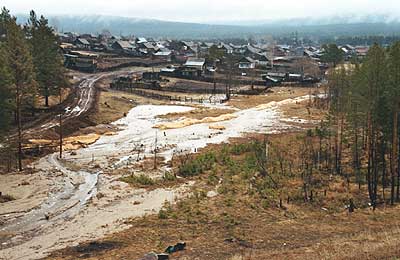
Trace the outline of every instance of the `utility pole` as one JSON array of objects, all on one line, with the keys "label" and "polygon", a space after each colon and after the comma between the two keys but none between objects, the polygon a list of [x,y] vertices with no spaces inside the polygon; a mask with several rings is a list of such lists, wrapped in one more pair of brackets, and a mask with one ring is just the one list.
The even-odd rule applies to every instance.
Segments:
[{"label": "utility pole", "polygon": [[[59,120],[59,147],[60,145],[59,151],[59,155],[60,159],[62,159],[63,143],[62,120],[62,111],[60,111]],[[59,89],[59,103],[61,107],[62,99],[62,90],[60,86]]]},{"label": "utility pole", "polygon": [[21,100],[20,87],[18,84],[16,90],[17,91],[16,96],[17,103],[16,106],[17,117],[18,133],[18,167],[19,171],[22,171],[23,170],[22,163],[22,129],[21,110]]},{"label": "utility pole", "polygon": [[156,132],[155,140],[154,151],[154,169],[157,169],[157,130]]}]

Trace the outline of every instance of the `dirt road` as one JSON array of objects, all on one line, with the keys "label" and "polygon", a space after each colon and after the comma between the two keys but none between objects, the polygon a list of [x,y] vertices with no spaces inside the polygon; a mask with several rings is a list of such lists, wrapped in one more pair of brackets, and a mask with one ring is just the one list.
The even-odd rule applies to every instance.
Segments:
[{"label": "dirt road", "polygon": [[[132,68],[126,68],[116,71],[104,73],[90,74],[83,74],[79,76],[81,80],[79,84],[76,88],[76,97],[74,101],[70,106],[65,108],[65,111],[62,115],[62,119],[64,124],[65,124],[72,120],[77,119],[81,116],[88,112],[95,104],[96,90],[95,86],[98,81],[104,78],[110,77],[125,76],[129,74],[139,74],[143,72],[151,70],[151,68],[137,67]],[[38,125],[31,127],[23,132],[23,136],[36,136],[40,133],[44,132],[53,128],[59,125],[59,115],[56,115]]]},{"label": "dirt road", "polygon": [[[40,185],[36,185],[42,189],[40,193],[34,193],[35,189],[31,192],[24,190],[25,200],[20,206],[17,199],[16,205],[8,205],[0,209],[0,259],[14,259],[9,253],[7,249],[15,248],[25,243],[35,237],[45,234],[58,234],[53,232],[62,224],[66,221],[72,219],[85,207],[87,203],[96,194],[99,177],[102,171],[87,171],[80,170],[76,171],[68,169],[57,157],[56,154],[51,154],[30,166],[40,170],[39,175],[28,178],[35,184],[42,182],[44,178],[48,180],[42,185],[47,185],[49,190],[46,193]],[[67,123],[72,120],[77,120],[91,109],[95,104],[96,91],[95,86],[96,82],[106,77],[124,75],[128,73],[140,73],[149,69],[147,68],[134,68],[93,75],[84,75],[81,82],[77,87],[77,97],[72,107],[67,107],[63,116],[63,122]],[[24,135],[33,136],[37,135],[58,126],[59,122],[59,117],[55,116],[42,123],[24,131]],[[28,249],[28,253],[15,254],[15,259],[30,259],[32,256]],[[5,187],[2,187],[2,192],[7,191]],[[15,186],[21,186],[20,183]],[[26,189],[30,188],[28,184]]]}]

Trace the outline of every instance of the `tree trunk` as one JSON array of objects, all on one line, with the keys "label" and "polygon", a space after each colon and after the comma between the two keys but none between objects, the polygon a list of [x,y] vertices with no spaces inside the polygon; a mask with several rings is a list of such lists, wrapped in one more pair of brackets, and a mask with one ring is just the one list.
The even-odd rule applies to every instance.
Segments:
[{"label": "tree trunk", "polygon": [[20,86],[17,85],[16,90],[16,97],[17,95],[16,102],[16,109],[17,113],[16,114],[17,118],[18,138],[18,167],[19,171],[22,171],[23,170],[22,163],[22,129],[21,110],[21,103],[20,90]]},{"label": "tree trunk", "polygon": [[391,164],[390,162],[391,170],[391,205],[395,204],[394,203],[395,197],[395,176],[397,163],[398,151],[398,135],[397,131],[398,127],[398,116],[397,105],[396,107],[393,120],[393,134],[392,147]]},{"label": "tree trunk", "polygon": [[385,192],[386,184],[386,157],[385,159],[386,151],[386,142],[382,136],[382,138],[381,150],[382,170],[382,195],[384,203],[386,200]]}]

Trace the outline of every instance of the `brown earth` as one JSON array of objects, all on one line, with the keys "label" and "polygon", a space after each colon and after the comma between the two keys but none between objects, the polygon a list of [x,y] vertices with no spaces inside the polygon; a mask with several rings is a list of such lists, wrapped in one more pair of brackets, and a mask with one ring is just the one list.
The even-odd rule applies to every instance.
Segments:
[{"label": "brown earth", "polygon": [[187,112],[177,113],[170,113],[166,115],[159,116],[159,118],[163,118],[171,120],[175,120],[179,119],[183,117],[192,119],[196,119],[200,120],[206,117],[217,117],[226,114],[230,114],[236,111],[232,109],[223,109],[211,108],[203,107],[199,107],[195,109]]},{"label": "brown earth", "polygon": [[[83,244],[53,253],[48,259],[138,259],[150,251],[163,252],[167,246],[183,241],[187,243],[186,250],[172,254],[172,259],[345,259],[396,259],[400,252],[399,207],[381,207],[374,211],[367,207],[367,191],[365,184],[360,192],[355,185],[346,186],[340,177],[334,177],[332,181],[316,189],[314,200],[306,203],[297,197],[301,191],[301,181],[297,175],[284,179],[285,184],[278,193],[269,194],[266,199],[254,194],[240,175],[229,175],[226,164],[219,164],[216,169],[192,178],[196,183],[191,196],[174,205],[166,205],[161,213],[127,221],[131,228],[97,241]],[[297,133],[269,135],[267,139],[277,147],[282,145],[296,151],[292,155],[296,155],[302,143]],[[255,139],[262,140],[264,136],[255,135],[245,138],[238,138],[231,140],[231,145],[247,144]],[[358,209],[350,215],[345,208],[346,201],[350,196],[356,198]],[[223,151],[224,145],[211,145],[200,152],[203,153],[213,151],[217,153]],[[249,153],[234,155],[233,160],[240,164],[246,162]],[[285,194],[290,194],[291,200],[287,203]],[[283,198],[283,205],[279,208],[279,198]],[[216,195],[209,195],[211,191],[216,191]]]},{"label": "brown earth", "polygon": [[314,93],[318,93],[323,90],[317,88],[299,87],[272,87],[267,94],[261,95],[255,95],[243,96],[245,95],[235,96],[231,97],[231,100],[227,103],[230,105],[237,108],[244,109],[255,107],[259,105],[266,104],[273,101],[278,102],[287,99],[295,98],[301,96],[309,95]]}]

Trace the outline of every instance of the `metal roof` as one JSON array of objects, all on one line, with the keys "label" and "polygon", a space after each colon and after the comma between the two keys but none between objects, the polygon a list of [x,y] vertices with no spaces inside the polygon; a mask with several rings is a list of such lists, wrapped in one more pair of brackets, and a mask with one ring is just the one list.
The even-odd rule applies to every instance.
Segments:
[{"label": "metal roof", "polygon": [[185,64],[185,66],[203,66],[205,63],[205,59],[203,58],[188,58],[188,59]]}]

